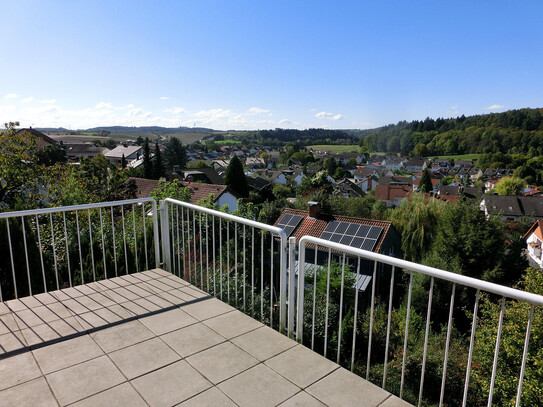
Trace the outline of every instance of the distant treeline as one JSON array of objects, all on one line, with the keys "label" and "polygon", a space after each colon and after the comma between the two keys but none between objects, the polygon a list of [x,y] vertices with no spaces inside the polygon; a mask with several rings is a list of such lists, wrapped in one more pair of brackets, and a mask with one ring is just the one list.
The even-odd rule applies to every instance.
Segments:
[{"label": "distant treeline", "polygon": [[510,154],[523,154],[533,157],[543,154],[543,109],[521,109],[511,111],[466,117],[464,115],[451,119],[439,118],[435,119],[427,118],[423,121],[401,122],[370,131],[365,131],[366,135],[360,141],[360,145],[371,151],[384,151],[403,155],[420,156],[497,153]]},{"label": "distant treeline", "polygon": [[257,144],[271,146],[280,146],[286,143],[294,143],[302,145],[325,144],[357,144],[359,140],[359,136],[348,133],[342,130],[334,130],[318,128],[313,128],[304,130],[275,128],[274,130],[262,130],[251,132],[238,133],[234,136],[245,144]]}]

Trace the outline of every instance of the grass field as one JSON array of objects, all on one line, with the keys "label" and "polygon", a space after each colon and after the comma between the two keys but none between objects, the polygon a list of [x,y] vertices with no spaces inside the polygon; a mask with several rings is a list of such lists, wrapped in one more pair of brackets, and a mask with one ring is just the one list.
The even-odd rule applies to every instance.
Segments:
[{"label": "grass field", "polygon": [[464,160],[475,160],[479,158],[482,154],[465,154],[463,155],[448,155],[438,156],[439,159],[445,159]]},{"label": "grass field", "polygon": [[311,145],[306,147],[308,148],[306,149],[311,149],[315,151],[325,151],[333,153],[348,152],[358,152],[360,148],[358,145]]}]

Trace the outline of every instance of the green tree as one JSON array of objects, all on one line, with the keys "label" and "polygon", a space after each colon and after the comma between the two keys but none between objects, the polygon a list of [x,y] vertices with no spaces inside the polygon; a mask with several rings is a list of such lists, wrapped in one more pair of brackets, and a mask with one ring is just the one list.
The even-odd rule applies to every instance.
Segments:
[{"label": "green tree", "polygon": [[330,174],[334,174],[337,168],[337,164],[336,160],[332,157],[327,157],[324,161],[323,166],[323,170],[329,171],[327,172]]},{"label": "green tree", "polygon": [[422,176],[419,183],[419,191],[425,193],[431,192],[433,190],[433,186],[431,180],[428,170],[429,169],[425,169],[423,172]]},{"label": "green tree", "polygon": [[167,182],[163,180],[160,180],[157,188],[153,190],[149,195],[157,201],[164,200],[164,199],[169,198],[175,199],[187,202],[190,202],[191,193],[190,189],[185,187],[181,184],[179,180],[175,179],[171,182]]},{"label": "green tree", "polygon": [[127,164],[126,159],[124,153],[122,154],[121,163],[121,167],[122,169],[126,168]]},{"label": "green tree", "polygon": [[159,179],[164,176],[165,173],[163,164],[161,156],[161,151],[158,142],[155,142],[155,159],[153,167],[153,178],[158,179]]},{"label": "green tree", "polygon": [[153,167],[152,162],[150,156],[149,140],[147,137],[143,145],[143,162],[144,174],[144,178],[151,179],[153,176]]},{"label": "green tree", "polygon": [[225,184],[231,188],[243,197],[247,197],[249,192],[247,181],[245,177],[243,166],[241,162],[237,156],[234,156],[230,161],[225,173],[225,179],[224,177]]},{"label": "green tree", "polygon": [[525,180],[515,177],[504,176],[506,177],[501,178],[499,182],[495,186],[494,191],[500,195],[518,195],[522,189],[526,186]]},{"label": "green tree", "polygon": [[182,143],[179,139],[175,137],[171,137],[166,141],[163,154],[164,164],[168,172],[172,170],[174,165],[178,165],[182,168],[186,166],[187,161],[187,157],[186,150]]}]

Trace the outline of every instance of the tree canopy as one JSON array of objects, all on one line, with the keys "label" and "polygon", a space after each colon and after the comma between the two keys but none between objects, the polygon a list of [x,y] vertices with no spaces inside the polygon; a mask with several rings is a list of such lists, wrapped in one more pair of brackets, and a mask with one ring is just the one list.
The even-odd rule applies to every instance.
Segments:
[{"label": "tree canopy", "polygon": [[226,185],[242,196],[247,198],[249,191],[249,189],[242,164],[238,157],[234,156],[231,160],[226,170],[224,180]]}]

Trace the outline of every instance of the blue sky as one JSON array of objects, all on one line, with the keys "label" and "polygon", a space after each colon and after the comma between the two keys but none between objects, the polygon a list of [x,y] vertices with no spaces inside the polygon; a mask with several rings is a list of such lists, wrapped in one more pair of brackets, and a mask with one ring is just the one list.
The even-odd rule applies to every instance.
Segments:
[{"label": "blue sky", "polygon": [[369,128],[405,120],[468,115],[526,107],[543,107],[543,1],[392,1],[384,0],[341,2],[337,1],[54,1],[0,0],[2,23],[0,77],[0,119],[38,127],[59,126],[75,129],[103,125],[125,125],[202,126],[221,129],[307,128]]}]

